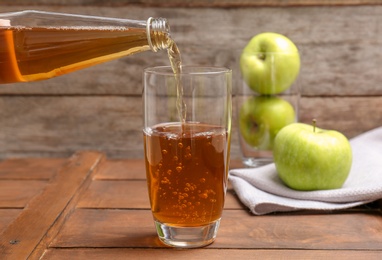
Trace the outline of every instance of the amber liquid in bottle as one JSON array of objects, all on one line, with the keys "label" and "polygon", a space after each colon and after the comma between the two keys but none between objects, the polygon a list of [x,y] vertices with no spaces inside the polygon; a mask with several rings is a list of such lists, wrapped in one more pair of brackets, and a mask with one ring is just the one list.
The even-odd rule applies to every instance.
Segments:
[{"label": "amber liquid in bottle", "polygon": [[[181,65],[181,59],[179,50],[169,34],[169,27],[165,19],[150,18],[146,21],[137,21],[54,13],[41,12],[33,10],[0,15],[0,84],[35,81],[47,79],[65,74],[111,60],[141,52],[150,50],[155,52],[162,49],[167,49],[170,63],[178,83],[178,107],[180,120],[185,121],[186,108],[182,98],[183,91],[180,83]],[[73,22],[77,25],[64,25]],[[98,24],[96,25],[82,25],[85,24]],[[51,24],[60,24],[56,26]]]},{"label": "amber liquid in bottle", "polygon": [[137,28],[106,28],[102,29],[98,28],[69,28],[62,27],[56,28],[42,28],[11,27],[0,29],[0,83],[26,82],[47,79],[111,60],[139,52],[150,50],[147,40],[146,30]]}]

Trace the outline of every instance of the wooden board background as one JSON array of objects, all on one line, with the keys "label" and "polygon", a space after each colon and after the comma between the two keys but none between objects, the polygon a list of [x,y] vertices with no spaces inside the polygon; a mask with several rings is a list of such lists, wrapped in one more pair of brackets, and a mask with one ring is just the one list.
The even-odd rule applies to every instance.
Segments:
[{"label": "wooden board background", "polygon": [[[253,35],[266,31],[278,32],[292,39],[301,50],[302,66],[299,82],[302,89],[300,112],[300,121],[309,122],[314,116],[321,127],[339,130],[350,138],[366,131],[382,125],[382,1],[375,0],[363,1],[300,1],[296,0],[242,1],[226,0],[222,1],[180,0],[157,1],[149,0],[134,1],[124,0],[115,1],[57,0],[1,0],[0,12],[16,11],[31,9],[105,16],[144,20],[151,16],[168,18],[173,37],[180,47],[185,64],[223,65],[231,67],[237,76],[237,58],[241,50]],[[78,150],[99,150],[114,158],[126,157],[143,158],[143,152],[141,132],[142,124],[142,104],[141,100],[143,67],[157,65],[167,65],[168,61],[165,52],[156,53],[146,52],[107,63],[54,79],[33,83],[0,85],[0,158],[33,156],[66,157]],[[237,128],[234,124],[232,146],[232,158],[240,158]]]}]

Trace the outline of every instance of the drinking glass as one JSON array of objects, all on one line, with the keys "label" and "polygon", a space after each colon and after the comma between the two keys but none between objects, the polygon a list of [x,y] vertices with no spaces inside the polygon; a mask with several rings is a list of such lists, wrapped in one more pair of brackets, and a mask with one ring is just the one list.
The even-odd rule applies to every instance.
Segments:
[{"label": "drinking glass", "polygon": [[145,69],[143,98],[144,108],[144,149],[148,189],[153,217],[157,233],[161,241],[170,246],[188,248],[207,246],[215,240],[223,210],[227,184],[230,149],[232,98],[232,71],[226,68],[216,67],[201,67],[183,66],[180,74],[174,75],[170,67],[155,67]]},{"label": "drinking glass", "polygon": [[[252,79],[251,83],[240,74],[235,78],[236,90],[236,114],[239,137],[239,142],[243,164],[249,167],[257,167],[274,162],[272,152],[274,140],[279,130],[289,124],[298,121],[300,91],[298,77],[294,79],[294,74],[289,71],[291,67],[289,63],[285,63],[286,59],[290,53],[286,52],[266,53],[247,53],[253,57],[266,57],[267,61],[258,67],[259,61],[257,61],[258,71],[254,72],[260,74],[262,78],[259,80]],[[273,89],[278,93],[261,94],[257,91],[260,88]],[[276,91],[286,81],[291,83],[288,88],[281,92]]]}]

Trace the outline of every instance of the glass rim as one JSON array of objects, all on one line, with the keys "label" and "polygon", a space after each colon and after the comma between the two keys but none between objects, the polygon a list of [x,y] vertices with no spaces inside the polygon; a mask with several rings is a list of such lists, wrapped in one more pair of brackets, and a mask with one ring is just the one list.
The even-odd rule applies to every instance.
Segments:
[{"label": "glass rim", "polygon": [[[182,73],[179,75],[188,75],[192,76],[203,75],[210,75],[219,74],[232,73],[232,69],[226,67],[218,66],[209,66],[189,65],[185,65],[187,66],[182,66]],[[144,74],[153,74],[167,76],[172,76],[175,74],[174,73],[171,66],[155,66],[151,67],[148,67],[144,69]]]}]

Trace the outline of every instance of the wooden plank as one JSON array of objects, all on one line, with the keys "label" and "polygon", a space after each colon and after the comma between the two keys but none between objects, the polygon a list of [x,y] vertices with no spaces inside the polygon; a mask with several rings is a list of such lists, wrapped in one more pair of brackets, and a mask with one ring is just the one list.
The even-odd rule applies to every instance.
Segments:
[{"label": "wooden plank", "polygon": [[59,168],[60,168],[67,159],[61,158],[12,158],[0,162],[0,179],[35,180],[48,180],[54,176]]},{"label": "wooden plank", "polygon": [[58,235],[54,239],[49,247],[90,247],[94,248],[101,247],[160,247],[162,245],[157,236],[150,210],[103,210],[81,209],[76,209],[66,222]]},{"label": "wooden plank", "polygon": [[13,259],[25,259],[30,255],[49,229],[55,222],[59,216],[66,217],[61,215],[62,212],[87,178],[92,172],[102,157],[102,154],[94,152],[83,152],[75,155],[63,166],[53,180],[41,194],[30,201],[28,205],[20,214],[0,235],[0,255],[6,258]]},{"label": "wooden plank", "polygon": [[382,227],[382,220],[380,212],[374,213],[350,213],[307,215],[303,214],[299,215],[294,214],[290,215],[268,215],[260,217],[256,216],[252,216],[249,212],[241,211],[225,211],[223,216],[220,230],[218,234],[220,238],[211,246],[218,248],[269,248],[288,249],[353,250],[382,250],[382,234],[380,231]]},{"label": "wooden plank", "polygon": [[106,208],[113,209],[111,208],[124,209],[150,209],[150,203],[147,189],[147,185],[146,181],[120,181],[93,181],[90,186],[82,197],[78,203],[77,207],[82,208]]},{"label": "wooden plank", "polygon": [[331,98],[308,97],[302,98],[300,108],[300,121],[311,124],[313,118],[316,118],[318,126],[324,129],[333,129],[342,132],[349,138],[353,137],[372,129],[382,126],[382,96],[380,97],[373,97],[365,98],[361,97],[341,98],[337,97]]},{"label": "wooden plank", "polygon": [[0,207],[7,208],[24,208],[31,199],[42,192],[47,185],[48,181],[44,181],[32,180],[33,181],[25,180],[22,181],[18,180],[0,180]]},{"label": "wooden plank", "polygon": [[47,5],[61,5],[80,6],[84,5],[107,6],[114,6],[139,5],[147,7],[218,7],[216,8],[223,7],[258,6],[305,6],[316,5],[323,6],[368,5],[379,5],[382,3],[378,0],[242,0],[238,1],[232,0],[216,0],[212,1],[194,0],[127,0],[116,0],[112,1],[94,0],[83,0],[79,1],[73,0],[66,0],[65,2],[58,0],[18,0],[14,1],[8,0],[3,0],[3,4],[10,5],[24,4]]},{"label": "wooden plank", "polygon": [[41,259],[53,259],[57,260],[76,259],[87,259],[100,260],[107,259],[122,260],[127,258],[147,260],[155,259],[173,259],[175,260],[183,258],[188,259],[218,259],[216,260],[225,259],[292,259],[296,260],[317,259],[334,259],[338,260],[357,259],[379,260],[382,256],[382,251],[368,251],[346,250],[286,250],[254,250],[232,249],[228,250],[214,249],[198,249],[188,250],[166,249],[143,249],[113,248],[91,249],[82,248],[76,249],[64,249],[60,250],[55,248],[47,251]]},{"label": "wooden plank", "polygon": [[95,178],[97,180],[132,180],[130,179],[137,180],[146,180],[146,175],[144,161],[141,159],[129,159],[130,160],[122,159],[110,159],[101,165],[99,170]]},{"label": "wooden plank", "polygon": [[74,211],[78,202],[82,196],[88,189],[93,180],[94,177],[97,173],[100,165],[105,164],[106,158],[102,156],[102,157],[92,170],[92,171],[87,177],[81,185],[81,186],[76,192],[68,204],[65,208],[52,226],[47,232],[35,248],[30,256],[31,259],[39,259],[44,253],[48,247],[54,237],[60,232],[61,228],[70,214]]},{"label": "wooden plank", "polygon": [[21,213],[22,209],[1,209],[0,207],[0,235],[4,229]]},{"label": "wooden plank", "polygon": [[[342,250],[382,250],[382,219],[380,213],[356,213],[308,215],[282,215],[252,216],[246,210],[225,210],[223,216],[217,239],[209,248],[276,249]],[[77,209],[70,217],[58,235],[52,243],[50,247],[62,247],[69,248],[88,247],[97,248],[102,247],[125,248],[150,247],[163,247],[156,237],[153,221],[149,210],[99,210]]]},{"label": "wooden plank", "polygon": [[26,156],[45,156],[54,154],[58,157],[68,157],[76,151],[81,150],[106,150],[109,156],[129,155],[131,158],[141,156],[143,151],[142,130],[142,106],[140,97],[107,96],[101,97],[64,97],[56,96],[54,97],[0,97],[0,109],[3,116],[0,116],[1,131],[5,135],[5,139],[0,139],[0,155],[14,156],[22,154]]}]

